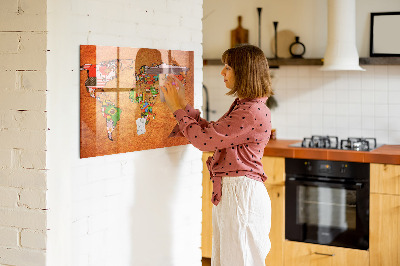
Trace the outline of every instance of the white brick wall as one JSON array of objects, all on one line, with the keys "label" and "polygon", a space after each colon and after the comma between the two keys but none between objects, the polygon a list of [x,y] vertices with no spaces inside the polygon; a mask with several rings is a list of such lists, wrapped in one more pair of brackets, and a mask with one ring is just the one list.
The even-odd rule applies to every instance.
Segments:
[{"label": "white brick wall", "polygon": [[0,81],[0,140],[0,265],[45,265],[47,217],[46,208],[46,126],[46,33],[46,0],[30,1],[2,0],[0,6]]},{"label": "white brick wall", "polygon": [[185,50],[195,50],[195,106],[201,106],[202,62],[202,0],[162,0],[153,1],[103,0],[91,1],[65,0],[44,1],[3,0],[0,9],[0,100],[0,207],[0,265],[200,265],[201,179],[201,153],[190,146],[177,147],[79,160],[79,44],[90,44]]},{"label": "white brick wall", "polygon": [[157,0],[153,1],[129,0],[54,0],[48,2],[48,47],[47,84],[48,92],[47,105],[48,121],[46,167],[48,171],[48,218],[47,265],[67,266],[74,265],[116,265],[120,266],[141,265],[201,265],[201,153],[189,145],[85,159],[79,159],[79,44],[184,50],[194,50],[195,75],[195,104],[198,108],[201,104],[202,68],[202,0]]}]

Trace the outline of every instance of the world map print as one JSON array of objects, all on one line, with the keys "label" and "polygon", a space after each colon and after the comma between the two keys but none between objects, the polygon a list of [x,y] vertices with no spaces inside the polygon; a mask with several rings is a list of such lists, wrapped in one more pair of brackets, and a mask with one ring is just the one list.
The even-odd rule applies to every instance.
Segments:
[{"label": "world map print", "polygon": [[181,137],[170,138],[169,135],[176,124],[175,120],[166,105],[160,86],[162,87],[168,75],[175,75],[185,86],[185,96],[189,103],[193,104],[193,51],[163,50],[159,49],[112,47],[104,46],[82,45],[80,49],[80,88],[81,105],[80,109],[81,129],[80,154],[81,158],[91,157],[187,144],[186,140]]}]

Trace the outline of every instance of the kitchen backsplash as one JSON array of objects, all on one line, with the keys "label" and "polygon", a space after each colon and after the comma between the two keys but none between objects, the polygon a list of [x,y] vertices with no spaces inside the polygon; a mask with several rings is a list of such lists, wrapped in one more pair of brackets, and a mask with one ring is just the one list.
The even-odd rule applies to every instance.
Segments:
[{"label": "kitchen backsplash", "polygon": [[[400,66],[376,65],[364,65],[365,71],[341,71],[325,72],[319,70],[320,66],[282,66],[278,69],[270,69],[273,77],[273,87],[278,104],[277,108],[272,110],[272,127],[277,129],[277,138],[284,139],[299,139],[313,135],[335,135],[340,138],[355,137],[376,137],[379,144],[400,144]],[[210,120],[217,120],[229,107],[233,99],[224,95],[227,90],[220,75],[221,66],[204,66],[204,85],[208,88],[210,96],[209,106],[216,113],[210,113]]]}]

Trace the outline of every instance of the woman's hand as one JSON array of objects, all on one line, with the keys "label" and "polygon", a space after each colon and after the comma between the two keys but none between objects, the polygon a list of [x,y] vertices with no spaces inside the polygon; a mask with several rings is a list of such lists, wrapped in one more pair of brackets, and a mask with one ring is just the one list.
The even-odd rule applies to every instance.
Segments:
[{"label": "woman's hand", "polygon": [[185,90],[184,85],[180,82],[178,78],[172,75],[168,75],[167,80],[164,87],[160,87],[164,95],[165,100],[167,105],[171,111],[171,112],[175,112],[176,110],[185,108],[187,104],[185,97]]}]

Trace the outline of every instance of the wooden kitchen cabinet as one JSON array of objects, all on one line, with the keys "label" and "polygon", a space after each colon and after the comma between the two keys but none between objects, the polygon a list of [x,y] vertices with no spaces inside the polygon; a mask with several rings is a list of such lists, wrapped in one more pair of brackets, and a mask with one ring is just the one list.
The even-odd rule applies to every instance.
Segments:
[{"label": "wooden kitchen cabinet", "polygon": [[355,266],[364,266],[369,265],[369,255],[368,251],[345,248],[313,244],[290,241],[286,240],[284,244],[285,248],[284,250],[285,254],[284,265],[287,266]]},{"label": "wooden kitchen cabinet", "polygon": [[370,266],[383,266],[400,265],[400,183],[400,165],[378,164],[370,164],[371,172],[370,176],[371,182],[370,209]]},{"label": "wooden kitchen cabinet", "polygon": [[271,243],[271,249],[266,259],[266,266],[270,266],[283,265],[284,236],[285,234],[285,187],[284,188],[285,180],[285,158],[281,157],[274,157],[264,156],[262,159],[263,168],[268,178],[265,183],[271,202],[271,230],[269,235]]},{"label": "wooden kitchen cabinet", "polygon": [[265,184],[271,201],[271,230],[269,236],[271,243],[271,249],[268,254],[266,258],[266,266],[270,266],[283,265],[283,254],[284,246],[285,224],[284,220],[285,214],[284,212],[285,208],[285,201],[284,203],[285,193],[284,195],[285,190],[284,186],[271,185]]},{"label": "wooden kitchen cabinet", "polygon": [[378,193],[396,195],[400,195],[400,165],[382,164],[378,164],[370,163],[370,189],[371,193]]},{"label": "wooden kitchen cabinet", "polygon": [[262,162],[264,171],[268,178],[265,182],[265,184],[272,185],[280,185],[284,186],[285,184],[285,158],[281,157],[278,157],[264,156],[261,161]]},{"label": "wooden kitchen cabinet", "polygon": [[212,252],[212,207],[213,205],[211,201],[212,191],[212,182],[210,181],[210,177],[208,169],[206,163],[208,157],[214,154],[210,152],[204,152],[202,156],[203,166],[203,179],[202,184],[203,188],[202,197],[202,228],[201,241],[202,257],[211,258]]}]

